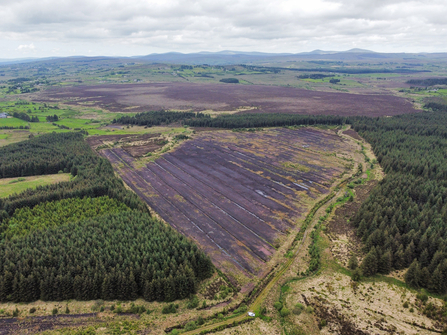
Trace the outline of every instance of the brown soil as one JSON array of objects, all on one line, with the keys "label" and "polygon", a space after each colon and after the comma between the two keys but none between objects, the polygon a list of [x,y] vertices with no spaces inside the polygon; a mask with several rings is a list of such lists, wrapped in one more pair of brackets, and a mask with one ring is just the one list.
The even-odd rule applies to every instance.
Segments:
[{"label": "brown soil", "polygon": [[358,133],[351,129],[350,129],[343,131],[343,134],[345,134],[352,137],[353,138],[360,141],[364,141],[363,140],[358,134]]},{"label": "brown soil", "polygon": [[62,101],[67,104],[78,105],[88,103],[94,106],[115,112],[158,110],[164,109],[171,110],[191,110],[200,111],[207,110],[224,111],[239,110],[241,106],[245,106],[243,113],[295,113],[300,114],[351,115],[365,115],[372,116],[395,115],[416,112],[410,101],[403,98],[385,94],[375,95],[326,92],[321,92],[288,87],[257,85],[202,84],[184,83],[152,83],[150,84],[133,84],[82,86],[55,88],[39,93],[35,100],[45,102]]},{"label": "brown soil", "polygon": [[[134,142],[140,142],[147,141],[153,138],[160,136],[160,133],[149,133],[151,134],[135,135],[124,134],[118,135],[109,135],[91,136],[86,139],[87,143],[94,149],[106,143],[111,143],[119,142],[122,144],[128,144]],[[148,149],[145,153],[153,151],[159,148],[162,146],[155,141],[152,143],[145,143],[145,145],[149,145]],[[135,153],[146,150],[147,149],[141,148],[139,150],[135,148]],[[152,146],[157,146],[153,149],[152,151]],[[139,146],[144,146],[143,144]]]},{"label": "brown soil", "polygon": [[[287,295],[286,302],[287,307],[292,311],[298,302],[314,309],[313,315],[317,322],[324,319],[328,324],[319,332],[308,332],[314,334],[378,334],[382,335],[389,334],[432,334],[439,333],[444,328],[437,321],[430,319],[422,313],[423,307],[416,298],[416,294],[405,288],[384,282],[353,282],[350,277],[343,274],[330,271],[317,277],[295,282],[290,285],[290,294]],[[299,315],[290,314],[289,319],[293,324],[303,324],[310,314],[303,312]],[[438,308],[443,304],[442,300],[429,297],[429,301]],[[403,308],[404,301],[409,303],[409,308]]]},{"label": "brown soil", "polygon": [[150,152],[153,152],[161,148],[164,145],[153,142],[149,144],[133,146],[123,146],[123,149],[133,157],[140,157]]},{"label": "brown soil", "polygon": [[192,130],[197,133],[202,132],[211,131],[226,130],[222,128],[205,127],[192,127]]},{"label": "brown soil", "polygon": [[216,281],[213,282],[204,289],[206,290],[202,293],[204,297],[210,300],[213,300],[216,294],[220,292],[220,287],[223,286],[227,286],[225,282],[219,277]]},{"label": "brown soil", "polygon": [[356,236],[354,226],[347,220],[351,220],[362,204],[367,198],[374,187],[378,182],[374,179],[373,181],[369,181],[362,185],[357,186],[355,189],[355,197],[353,202],[346,202],[343,206],[336,209],[335,214],[329,223],[328,226],[327,234],[332,243],[331,250],[332,254],[342,265],[347,266],[348,261],[352,253],[359,255],[361,254],[361,240]]},{"label": "brown soil", "polygon": [[12,334],[16,335],[21,334],[34,334],[39,332],[68,327],[73,327],[85,325],[87,323],[92,324],[105,321],[98,317],[96,313],[89,313],[87,314],[59,315],[51,316],[42,316],[22,318],[16,318],[0,319],[0,335],[5,335]]}]

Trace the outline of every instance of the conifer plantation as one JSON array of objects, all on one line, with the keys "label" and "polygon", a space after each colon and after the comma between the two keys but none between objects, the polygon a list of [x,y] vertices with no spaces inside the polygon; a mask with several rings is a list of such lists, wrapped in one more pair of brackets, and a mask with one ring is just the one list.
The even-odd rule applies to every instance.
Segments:
[{"label": "conifer plantation", "polygon": [[80,132],[72,133],[55,133],[44,135],[0,148],[0,178],[6,178],[58,173],[60,171],[69,172],[75,177],[72,181],[39,187],[35,189],[29,189],[19,194],[14,194],[7,198],[0,200],[0,222],[12,215],[16,209],[24,207],[33,207],[43,202],[72,198],[94,197],[107,196],[122,202],[132,209],[138,209],[142,211],[147,211],[146,205],[133,193],[125,189],[122,181],[116,178],[112,167],[109,161],[96,155],[84,140],[84,135]]},{"label": "conifer plantation", "polygon": [[139,113],[134,116],[123,116],[117,119],[113,119],[113,123],[128,124],[144,126],[150,127],[155,125],[168,124],[192,118],[197,118],[201,119],[204,118],[208,119],[211,117],[202,113],[188,112],[177,112],[165,111],[151,111],[147,112]]},{"label": "conifer plantation", "polygon": [[204,117],[187,119],[183,121],[184,124],[193,127],[210,127],[225,128],[229,129],[238,128],[269,127],[276,127],[302,125],[319,125],[323,124],[328,125],[340,125],[349,122],[349,118],[339,116],[323,115],[304,115],[296,114],[274,113],[254,113],[252,114],[238,114],[222,115],[215,118]]},{"label": "conifer plantation", "polygon": [[365,245],[367,255],[363,262],[363,270],[365,274],[388,273],[392,268],[397,269],[409,268],[406,275],[406,282],[414,288],[423,287],[440,294],[447,293],[447,114],[437,111],[397,116],[390,118],[364,118],[354,121],[354,128],[371,144],[379,162],[387,175],[372,192],[370,196],[362,206],[353,221]]},{"label": "conifer plantation", "polygon": [[208,257],[184,237],[164,224],[139,211],[130,211],[117,214],[112,214],[45,230],[35,231],[24,237],[1,242],[0,247],[0,301],[30,302],[40,299],[46,301],[58,301],[71,299],[84,300],[102,299],[107,300],[133,300],[141,296],[150,301],[171,301],[184,298],[195,292],[197,283],[212,274],[213,266]]},{"label": "conifer plantation", "polygon": [[209,258],[191,242],[169,227],[151,217],[145,204],[133,193],[125,189],[122,181],[116,178],[109,162],[97,156],[84,141],[84,133],[52,133],[1,148],[0,174],[2,178],[69,172],[73,175],[71,181],[30,189],[0,200],[0,301],[28,302],[40,299],[46,301],[58,301],[70,299],[85,300],[99,299],[110,300],[131,300],[142,297],[149,301],[171,301],[186,297],[195,292],[199,282],[213,273],[214,268]]}]

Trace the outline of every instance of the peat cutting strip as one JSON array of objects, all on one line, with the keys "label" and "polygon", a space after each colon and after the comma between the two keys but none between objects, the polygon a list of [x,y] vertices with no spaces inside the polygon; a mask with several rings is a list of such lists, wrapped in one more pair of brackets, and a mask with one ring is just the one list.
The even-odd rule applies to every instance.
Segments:
[{"label": "peat cutting strip", "polygon": [[[301,172],[293,172],[286,170],[282,167],[278,166],[277,161],[278,157],[275,157],[269,154],[269,152],[265,153],[264,158],[262,157],[256,156],[248,152],[244,152],[243,156],[249,156],[254,159],[255,165],[257,165],[261,162],[266,163],[266,169],[273,164],[274,168],[280,170],[279,174],[284,176],[289,176],[295,179],[299,179],[302,178],[309,181],[313,184],[312,187],[316,187],[316,184],[321,184],[328,179],[321,174],[326,169],[323,167],[304,163],[304,165],[319,172],[310,171],[305,173]],[[293,150],[295,150],[295,157],[299,153],[301,157],[311,159],[310,153],[302,148],[283,144],[285,143],[289,143],[294,139],[287,137],[283,138],[283,141],[280,141],[272,135],[267,132],[263,132],[263,137],[271,139],[270,144],[275,144],[275,151],[285,151],[289,153],[293,156]],[[325,192],[326,186],[318,190],[320,192]],[[331,171],[338,173],[341,172],[334,168]],[[308,135],[303,133],[299,136]],[[217,139],[210,136],[214,141]],[[256,142],[256,137],[252,139]],[[295,133],[295,138],[297,137],[297,133]],[[270,160],[266,158],[270,156]],[[287,146],[287,149],[283,148]]]},{"label": "peat cutting strip", "polygon": [[[208,253],[216,263],[221,264],[225,262],[231,262],[241,269],[245,273],[254,273],[253,267],[244,258],[239,257],[239,253],[228,251],[224,243],[231,247],[234,242],[224,234],[222,239],[211,231],[205,231],[200,227],[203,223],[203,218],[196,216],[193,220],[180,208],[179,203],[175,197],[170,198],[163,194],[163,190],[158,189],[146,179],[147,174],[140,175],[140,173],[129,166],[125,166],[115,169],[129,186],[145,201],[167,222],[186,236],[193,238]],[[101,152],[109,159],[116,168],[116,164],[123,164],[125,157],[128,162],[131,158],[122,149],[108,149]],[[248,256],[253,265],[261,261],[253,260]],[[243,250],[237,250],[242,254],[248,254]],[[222,253],[216,253],[216,247]],[[193,212],[189,214],[194,214],[197,212]],[[223,233],[218,230],[217,233]]]},{"label": "peat cutting strip", "polygon": [[[141,171],[146,172],[148,169],[156,179],[154,182],[160,182],[158,189],[172,190],[182,197],[186,201],[180,201],[187,209],[192,208],[192,210],[185,210],[186,213],[196,212],[207,217],[212,225],[211,227],[205,226],[201,228],[205,230],[208,229],[212,232],[217,226],[224,236],[230,235],[234,237],[238,245],[242,244],[246,247],[251,250],[251,252],[264,261],[268,260],[275,250],[265,242],[263,238],[258,235],[236,220],[226,212],[206,198],[201,196],[198,192],[191,192],[191,188],[174,176],[168,173],[155,162],[154,164],[148,164],[146,168]],[[268,250],[271,252],[264,252]]]},{"label": "peat cutting strip", "polygon": [[[206,174],[182,163],[168,154],[156,161],[165,168],[174,172],[179,177],[185,181],[192,180],[196,180],[200,186],[199,192],[204,192],[215,199],[225,200],[231,203],[254,216],[277,232],[284,232],[289,226],[274,218],[275,213],[273,213],[271,208],[261,203],[249,198],[245,197],[240,193],[226,185],[206,178]],[[264,234],[266,237],[268,239],[269,234]],[[266,200],[262,196],[261,200]],[[275,202],[271,201],[274,206]],[[273,240],[276,236],[272,236]],[[262,226],[258,228],[263,228]]]},{"label": "peat cutting strip", "polygon": [[[208,150],[213,153],[206,159],[202,157],[193,159],[188,157],[183,158],[185,163],[195,167],[205,173],[215,178],[220,182],[227,184],[231,183],[248,189],[252,192],[260,191],[275,201],[286,201],[290,200],[294,205],[295,201],[293,196],[297,197],[299,195],[283,185],[278,185],[267,179],[251,171],[247,167],[241,166],[244,161],[238,159],[238,157],[231,156],[231,161],[226,161],[218,151]],[[272,191],[275,195],[269,195]],[[205,150],[210,149],[205,147]]]},{"label": "peat cutting strip", "polygon": [[[171,163],[163,159],[158,159],[156,164],[167,171],[190,188],[186,191],[191,194],[191,189],[195,190],[201,197],[207,199],[217,208],[232,216],[240,224],[245,226],[252,231],[262,239],[264,239],[270,243],[273,243],[276,235],[279,231],[255,214],[243,207],[234,200],[227,197],[223,194],[216,191],[211,187],[199,181],[187,173]],[[246,205],[242,202],[243,205]]]},{"label": "peat cutting strip", "polygon": [[[308,205],[306,199],[315,198],[327,192],[331,179],[342,172],[343,163],[314,151],[304,150],[302,144],[308,143],[319,150],[327,140],[330,150],[344,149],[345,145],[339,137],[324,132],[304,130],[276,130],[254,133],[215,132],[198,134],[195,139],[182,143],[175,151],[168,153],[140,168],[134,166],[135,159],[121,148],[102,150],[101,154],[110,160],[115,170],[138,195],[169,224],[180,232],[196,241],[211,258],[218,267],[231,276],[236,271],[249,277],[262,275],[266,269],[264,265],[274,255],[277,238],[283,237],[304,213]],[[309,171],[304,172],[282,167],[280,162],[291,162],[302,161]],[[283,149],[287,154],[280,159],[278,149]]]},{"label": "peat cutting strip", "polygon": [[[265,159],[258,157],[251,157],[247,154],[243,154],[239,151],[233,150],[216,145],[211,145],[209,146],[216,150],[215,154],[220,157],[225,156],[231,158],[231,162],[242,165],[247,170],[257,171],[261,170],[263,175],[268,176],[272,179],[282,183],[282,188],[278,188],[270,182],[268,187],[272,188],[279,193],[292,194],[283,188],[292,188],[298,191],[302,191],[306,190],[305,188],[298,186],[298,188],[289,180],[283,177],[288,176],[296,180],[304,179],[301,172],[291,172],[277,166],[273,165]],[[307,185],[310,187],[314,187],[318,184],[322,183],[323,178],[316,179],[315,177],[312,181],[313,185]],[[318,190],[321,192],[327,192],[326,187]],[[260,177],[259,175],[251,173],[253,179],[255,176]]]},{"label": "peat cutting strip", "polygon": [[228,181],[225,183],[211,175],[209,169],[204,169],[198,163],[194,166],[186,164],[186,163],[170,155],[166,155],[164,158],[180,167],[202,182],[217,190],[229,198],[233,198],[237,194],[241,195],[250,203],[255,202],[262,205],[272,211],[274,216],[275,211],[281,212],[288,211],[288,208],[272,199],[262,195],[237,183],[229,183]]}]

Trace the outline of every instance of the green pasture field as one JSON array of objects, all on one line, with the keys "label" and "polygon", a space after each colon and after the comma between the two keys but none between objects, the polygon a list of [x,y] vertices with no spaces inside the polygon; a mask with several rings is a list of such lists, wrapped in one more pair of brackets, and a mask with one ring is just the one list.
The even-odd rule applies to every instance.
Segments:
[{"label": "green pasture field", "polygon": [[[82,110],[62,107],[30,102],[21,100],[13,102],[0,102],[0,112],[7,112],[11,115],[15,112],[28,114],[30,117],[37,116],[40,122],[29,122],[16,118],[0,119],[0,126],[16,127],[23,126],[29,126],[32,134],[42,134],[50,132],[64,132],[71,131],[75,129],[80,129],[88,131],[104,126],[104,122],[108,123],[123,114],[106,112],[99,110],[82,107]],[[46,116],[58,115],[59,120],[55,122],[46,122]],[[62,129],[52,123],[65,126],[71,129]],[[132,113],[125,113],[128,115],[132,115]]]},{"label": "green pasture field", "polygon": [[9,127],[13,127],[28,126],[29,124],[29,123],[23,120],[15,118],[9,117],[5,119],[0,119],[0,127],[8,126]]},{"label": "green pasture field", "polygon": [[19,193],[29,188],[35,188],[38,186],[42,186],[46,185],[60,182],[65,181],[69,181],[71,175],[68,173],[59,173],[61,174],[46,175],[36,176],[17,178],[8,178],[0,179],[0,198],[7,197],[15,193]]}]

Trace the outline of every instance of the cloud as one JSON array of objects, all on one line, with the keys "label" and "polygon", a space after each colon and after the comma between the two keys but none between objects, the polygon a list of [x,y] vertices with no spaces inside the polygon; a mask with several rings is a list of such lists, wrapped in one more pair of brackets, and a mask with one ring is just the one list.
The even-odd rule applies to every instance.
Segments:
[{"label": "cloud", "polygon": [[35,48],[34,44],[32,43],[28,45],[24,44],[26,45],[19,45],[17,49],[20,50],[34,50]]},{"label": "cloud", "polygon": [[[76,48],[79,53],[104,55],[115,54],[130,55],[169,51],[191,52],[204,50],[217,51],[225,49],[276,52],[300,52],[315,49],[338,50],[358,47],[390,52],[411,51],[447,51],[444,41],[447,40],[447,4],[444,0],[418,1],[386,0],[363,1],[353,0],[226,0],[217,1],[207,0],[69,0],[3,0],[0,4],[0,47],[20,43],[22,52],[30,39],[39,43],[39,53],[49,53],[57,47],[61,55],[70,55],[69,50]],[[0,58],[8,56],[0,53]]]}]

